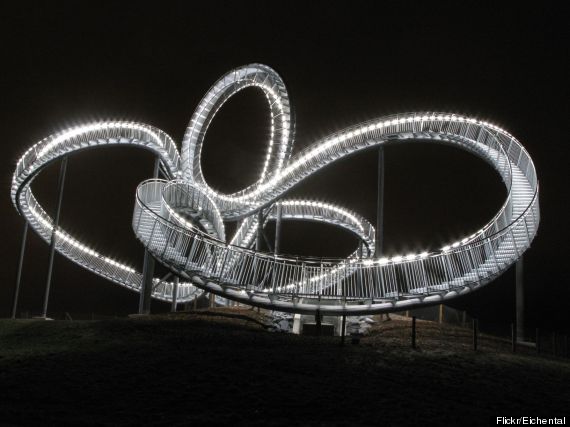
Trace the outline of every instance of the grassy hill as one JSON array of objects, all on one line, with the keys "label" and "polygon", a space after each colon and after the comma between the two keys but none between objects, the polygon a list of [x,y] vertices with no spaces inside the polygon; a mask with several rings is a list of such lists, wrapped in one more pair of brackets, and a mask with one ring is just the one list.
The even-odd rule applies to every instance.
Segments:
[{"label": "grassy hill", "polygon": [[288,425],[395,425],[493,425],[496,416],[540,416],[551,417],[568,415],[570,398],[570,364],[568,360],[541,357],[530,354],[511,354],[509,345],[483,336],[480,340],[480,352],[471,351],[469,331],[428,322],[418,322],[418,350],[409,347],[409,320],[402,318],[379,324],[357,345],[339,346],[339,338],[318,338],[266,332],[260,315],[252,311],[219,310],[184,315],[102,321],[0,321],[0,425]]}]

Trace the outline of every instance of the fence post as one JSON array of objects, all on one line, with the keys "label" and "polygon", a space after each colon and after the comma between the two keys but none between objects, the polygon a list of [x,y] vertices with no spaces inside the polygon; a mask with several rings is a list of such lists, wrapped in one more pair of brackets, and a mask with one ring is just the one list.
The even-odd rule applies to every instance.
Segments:
[{"label": "fence post", "polygon": [[342,318],[341,335],[341,344],[343,347],[345,343],[346,327],[346,314],[343,314]]},{"label": "fence post", "polygon": [[473,319],[472,323],[473,343],[473,350],[476,351],[477,351],[477,347],[478,343],[477,341],[478,327],[478,321],[477,319]]},{"label": "fence post", "polygon": [[516,322],[512,322],[514,323],[511,323],[511,332],[512,348],[512,352],[515,353],[516,352],[517,340],[517,335]]},{"label": "fence post", "polygon": [[412,343],[412,348],[415,349],[416,347],[416,316],[413,316],[412,319],[412,333],[411,337]]}]

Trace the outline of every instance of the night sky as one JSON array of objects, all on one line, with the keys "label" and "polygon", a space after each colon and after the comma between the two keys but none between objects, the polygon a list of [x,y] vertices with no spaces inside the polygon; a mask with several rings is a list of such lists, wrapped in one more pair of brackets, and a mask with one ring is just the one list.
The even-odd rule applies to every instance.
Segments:
[{"label": "night sky", "polygon": [[[77,2],[57,6],[48,2],[12,7],[2,13],[2,192],[0,210],[3,220],[0,316],[9,316],[23,222],[9,200],[9,186],[16,161],[28,147],[52,133],[86,121],[112,119],[140,121],[161,128],[179,143],[192,113],[204,93],[225,71],[254,61],[270,65],[284,78],[296,116],[297,132],[295,152],[334,131],[359,122],[392,113],[425,110],[462,113],[493,122],[514,134],[531,154],[539,173],[542,222],[538,236],[525,256],[527,323],[567,329],[569,296],[567,267],[568,145],[566,128],[568,121],[568,36],[562,12],[540,2],[528,9],[494,8],[458,9],[458,3],[425,7],[408,4],[394,11],[368,3],[296,2],[241,2],[197,7],[197,2],[156,2],[154,7],[97,2],[91,8]],[[482,161],[455,148],[417,143],[386,148],[385,251],[388,256],[435,249],[480,229],[502,205],[506,192],[497,174]],[[143,253],[130,225],[136,185],[152,174],[153,156],[138,149],[122,147],[74,154],[69,160],[61,223],[68,231],[101,250],[140,269]],[[207,182],[223,191],[235,191],[257,179],[270,126],[265,98],[253,88],[235,95],[220,111],[207,134],[202,161]],[[80,317],[95,314],[124,315],[137,311],[138,295],[88,272],[57,255],[49,311],[54,317],[66,311]],[[370,150],[336,163],[303,182],[290,193],[338,203],[375,221],[376,185],[376,154]],[[285,223],[282,251],[299,255],[344,256],[353,250],[355,238],[325,225]],[[452,304],[488,321],[508,321],[514,314],[514,270],[470,297],[457,300]],[[49,247],[31,232],[28,242],[19,311],[41,312]],[[58,165],[51,165],[37,178],[32,187],[48,212],[54,213]],[[166,311],[169,305],[153,301],[153,311]]]}]

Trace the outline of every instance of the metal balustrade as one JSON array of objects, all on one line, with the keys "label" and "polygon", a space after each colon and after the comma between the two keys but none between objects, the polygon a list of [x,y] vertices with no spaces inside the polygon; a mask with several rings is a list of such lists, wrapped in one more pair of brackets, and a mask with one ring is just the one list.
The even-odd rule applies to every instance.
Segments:
[{"label": "metal balustrade", "polygon": [[[91,124],[45,139],[28,150],[18,163],[12,186],[12,201],[45,241],[50,240],[52,220],[32,196],[30,182],[44,166],[57,158],[78,150],[103,145],[129,144],[153,150],[164,165],[168,180],[147,180],[137,188],[132,227],[137,237],[155,258],[187,281],[178,286],[178,302],[193,299],[202,289],[233,300],[282,311],[339,315],[395,311],[441,302],[472,291],[489,283],[511,266],[531,244],[539,226],[538,182],[533,162],[518,140],[498,126],[460,115],[428,112],[397,114],[373,120],[342,130],[320,140],[291,157],[294,129],[286,89],[280,77],[267,66],[252,64],[232,71],[217,81],[198,106],[186,132],[180,157],[173,142],[166,134],[149,126],[123,122]],[[284,198],[285,192],[326,165],[358,151],[395,143],[404,144],[411,141],[452,145],[470,152],[490,164],[501,177],[507,190],[506,200],[494,217],[477,232],[434,252],[383,258],[374,257],[374,227],[356,212],[328,203]],[[257,182],[233,194],[220,194],[207,185],[200,170],[200,151],[207,129],[219,109],[233,94],[248,87],[260,88],[270,102],[271,132],[265,164]],[[264,223],[275,218],[278,205],[283,219],[319,221],[349,230],[364,244],[345,259],[324,259],[257,252],[251,249],[259,225],[257,212],[262,209]],[[131,268],[89,249],[61,229],[57,235],[56,249],[77,263],[102,276],[135,290],[141,289],[141,275]],[[173,284],[155,282],[154,298],[172,300]],[[237,232],[226,242],[223,220],[239,220]]]}]

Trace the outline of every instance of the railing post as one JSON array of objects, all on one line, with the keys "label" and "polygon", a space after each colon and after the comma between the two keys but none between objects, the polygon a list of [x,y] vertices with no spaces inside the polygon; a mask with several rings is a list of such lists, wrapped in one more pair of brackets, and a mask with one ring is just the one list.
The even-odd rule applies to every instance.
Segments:
[{"label": "railing post", "polygon": [[22,272],[25,250],[27,238],[27,233],[29,225],[27,221],[25,221],[20,250],[16,282],[16,286],[13,301],[11,316],[12,319],[16,319],[16,315],[19,297],[20,286],[21,282]]},{"label": "railing post", "polygon": [[271,276],[271,290],[272,294],[275,294],[276,292],[276,276],[277,264],[276,255],[274,252],[273,259],[273,264]]},{"label": "railing post", "polygon": [[225,248],[225,254],[224,252],[223,260],[220,271],[218,276],[218,280],[220,284],[222,283],[223,279],[223,273],[225,269],[227,261],[228,256],[230,251],[230,249],[229,245],[222,249],[221,248],[222,252]]},{"label": "railing post", "polygon": [[294,291],[296,295],[299,293],[299,288],[302,294],[304,290],[305,292],[306,290],[305,278],[306,276],[306,266],[305,262],[302,262],[301,267],[302,268],[301,273],[301,283],[298,290],[297,287]]},{"label": "railing post", "polygon": [[57,235],[57,229],[58,229],[62,203],[64,186],[67,166],[67,155],[62,160],[60,167],[58,186],[58,199],[56,213],[52,227],[52,231],[50,245],[50,251],[48,269],[44,299],[42,314],[42,317],[46,318],[47,316],[48,307],[52,276],[55,251],[55,246]]},{"label": "railing post", "polygon": [[319,285],[318,295],[320,298],[322,288],[323,288],[324,275],[323,270],[323,262],[321,258],[320,271],[320,273],[319,274],[321,279]]},{"label": "railing post", "polygon": [[252,280],[251,289],[255,289],[257,285],[258,276],[257,259],[257,252],[254,252],[252,264]]}]

